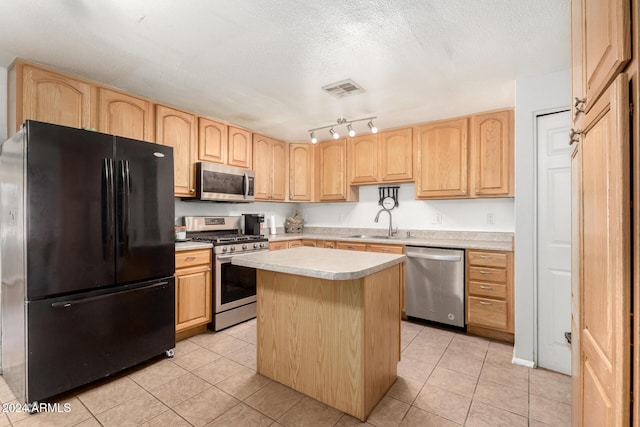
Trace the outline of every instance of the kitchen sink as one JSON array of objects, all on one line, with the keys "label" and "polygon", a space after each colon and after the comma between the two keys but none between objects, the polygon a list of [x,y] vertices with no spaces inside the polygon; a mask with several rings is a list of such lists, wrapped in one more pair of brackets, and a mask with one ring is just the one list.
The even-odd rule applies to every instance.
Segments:
[{"label": "kitchen sink", "polygon": [[361,235],[355,235],[347,236],[349,238],[372,239],[389,239],[389,236],[385,235],[365,235],[359,234]]}]

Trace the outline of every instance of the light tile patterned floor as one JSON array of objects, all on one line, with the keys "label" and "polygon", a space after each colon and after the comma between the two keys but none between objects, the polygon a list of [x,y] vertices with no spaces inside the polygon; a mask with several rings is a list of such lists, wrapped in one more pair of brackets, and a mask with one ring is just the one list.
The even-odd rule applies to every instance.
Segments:
[{"label": "light tile patterned floor", "polygon": [[[71,413],[44,412],[32,415],[21,413],[0,413],[0,426],[118,426],[133,425],[156,426],[371,426],[521,426],[568,426],[570,422],[570,378],[547,370],[525,368],[511,364],[512,347],[488,340],[406,322],[402,324],[402,360],[398,366],[398,379],[364,423],[280,384],[256,374],[255,347],[255,319],[220,332],[203,334],[178,343],[173,359],[160,358],[62,397],[57,402],[71,404]],[[6,384],[0,378],[0,402],[11,404],[13,397]]]}]

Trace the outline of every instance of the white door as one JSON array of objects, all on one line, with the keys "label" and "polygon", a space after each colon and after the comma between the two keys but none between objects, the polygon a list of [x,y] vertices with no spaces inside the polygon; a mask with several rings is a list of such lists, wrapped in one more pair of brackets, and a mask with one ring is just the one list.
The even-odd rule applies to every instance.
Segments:
[{"label": "white door", "polygon": [[537,272],[538,366],[570,375],[571,371],[571,348],[563,335],[571,330],[571,157],[571,149],[568,143],[571,119],[570,111],[537,116],[537,263]]}]

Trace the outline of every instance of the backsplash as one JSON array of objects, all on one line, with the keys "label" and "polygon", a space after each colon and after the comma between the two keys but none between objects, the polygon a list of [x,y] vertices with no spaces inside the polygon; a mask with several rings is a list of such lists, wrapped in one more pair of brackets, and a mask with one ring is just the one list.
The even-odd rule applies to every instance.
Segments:
[{"label": "backsplash", "polygon": [[[232,203],[186,202],[176,198],[175,204],[176,216],[180,224],[183,216],[220,215],[240,215],[244,213],[263,213],[267,219],[274,215],[277,228],[283,227],[285,218],[292,215],[297,208],[305,220],[305,227],[328,227],[371,228],[385,230],[388,228],[389,215],[381,215],[378,223],[373,222],[376,214],[381,208],[378,204],[378,186],[361,186],[360,191],[360,201],[348,203],[282,203],[260,202],[242,204]],[[428,201],[414,199],[414,184],[401,184],[398,197],[399,206],[392,210],[394,228],[417,230],[436,230],[510,232],[514,231],[514,198],[491,199],[436,200]],[[493,224],[487,224],[489,215],[493,217]]]}]

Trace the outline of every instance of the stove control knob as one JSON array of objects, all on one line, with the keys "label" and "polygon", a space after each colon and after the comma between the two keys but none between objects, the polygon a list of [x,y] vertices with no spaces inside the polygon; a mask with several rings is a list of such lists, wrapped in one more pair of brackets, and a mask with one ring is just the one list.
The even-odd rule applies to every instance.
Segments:
[{"label": "stove control knob", "polygon": [[249,247],[248,246],[247,244],[243,244],[242,247],[243,250],[245,250]]},{"label": "stove control knob", "polygon": [[221,249],[223,253],[227,252],[227,247],[222,247],[222,249]]},{"label": "stove control knob", "polygon": [[260,243],[260,248],[264,248],[265,247],[265,243]]},{"label": "stove control knob", "polygon": [[236,250],[235,246],[231,246],[230,249],[231,252],[234,252]]},{"label": "stove control knob", "polygon": [[253,246],[253,248],[258,248],[258,244],[256,243],[254,243]]}]

